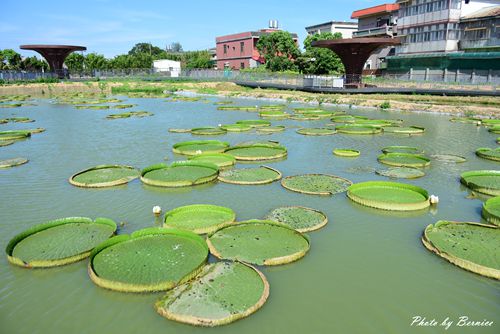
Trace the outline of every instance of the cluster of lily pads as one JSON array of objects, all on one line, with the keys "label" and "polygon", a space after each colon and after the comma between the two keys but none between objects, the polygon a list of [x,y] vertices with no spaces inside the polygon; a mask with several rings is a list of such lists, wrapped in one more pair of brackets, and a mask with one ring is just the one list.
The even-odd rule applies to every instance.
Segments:
[{"label": "cluster of lily pads", "polygon": [[[0,131],[0,147],[11,145],[19,141],[24,140],[30,138],[33,133],[38,133],[46,131],[44,128],[34,128],[36,129],[18,130],[10,130]],[[0,160],[0,168],[8,168],[17,166],[25,164],[29,161],[27,158],[21,157],[12,158],[4,159]]]}]

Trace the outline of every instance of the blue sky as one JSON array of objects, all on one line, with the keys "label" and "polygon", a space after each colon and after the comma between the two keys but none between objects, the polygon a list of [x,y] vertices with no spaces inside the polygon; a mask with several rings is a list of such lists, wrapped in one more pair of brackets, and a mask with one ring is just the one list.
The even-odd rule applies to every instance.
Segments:
[{"label": "blue sky", "polygon": [[215,46],[215,36],[258,29],[267,27],[268,19],[278,19],[282,29],[298,33],[301,45],[306,35],[303,27],[333,20],[345,21],[350,19],[351,11],[384,3],[376,0],[325,0],[303,1],[295,0],[237,1],[216,0],[212,1],[127,0],[45,1],[2,0],[2,13],[0,21],[0,49],[11,48],[25,56],[32,56],[34,52],[19,50],[19,44],[73,44],[86,46],[89,52],[96,52],[109,57],[128,52],[136,42],[149,42],[163,48],[168,44],[176,41],[180,42],[185,50],[207,49]]}]

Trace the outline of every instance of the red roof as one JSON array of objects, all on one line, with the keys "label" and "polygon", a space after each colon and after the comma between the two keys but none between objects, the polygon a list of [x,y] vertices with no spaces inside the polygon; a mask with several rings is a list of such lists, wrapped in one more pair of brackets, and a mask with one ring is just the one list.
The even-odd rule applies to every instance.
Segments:
[{"label": "red roof", "polygon": [[368,16],[387,12],[391,12],[399,10],[400,5],[396,3],[397,4],[385,4],[367,8],[358,10],[353,12],[351,16],[352,19],[354,19]]}]

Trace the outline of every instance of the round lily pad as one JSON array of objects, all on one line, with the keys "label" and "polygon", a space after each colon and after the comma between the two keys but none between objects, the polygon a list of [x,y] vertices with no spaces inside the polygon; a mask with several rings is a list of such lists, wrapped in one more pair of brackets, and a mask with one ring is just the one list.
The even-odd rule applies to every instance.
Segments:
[{"label": "round lily pad", "polygon": [[110,109],[110,106],[108,105],[76,105],[75,108],[78,109],[84,109],[99,110]]},{"label": "round lily pad", "polygon": [[200,128],[195,128],[191,129],[191,134],[196,135],[222,135],[227,133],[227,131],[221,128],[217,127],[204,127]]},{"label": "round lily pad", "polygon": [[276,265],[283,264],[295,261],[301,258],[306,254],[310,247],[309,240],[303,235],[295,230],[272,221],[255,220],[251,220],[226,226],[211,234],[207,239],[207,243],[211,253],[218,258],[242,261],[248,263],[260,265]]},{"label": "round lily pad", "polygon": [[383,131],[387,133],[406,134],[421,134],[425,132],[425,128],[415,126],[405,127],[389,126],[385,126],[384,128],[383,126]]},{"label": "round lily pad", "polygon": [[215,231],[226,224],[234,222],[236,215],[232,209],[220,206],[201,204],[194,205],[191,205],[179,207],[169,211],[165,215],[163,226],[169,228],[177,228],[191,231],[198,234],[210,233]]},{"label": "round lily pad", "polygon": [[417,154],[422,154],[425,152],[424,151],[416,147],[406,146],[387,146],[382,149],[383,154],[384,153],[398,153]]},{"label": "round lily pad", "polygon": [[360,151],[352,149],[334,149],[333,152],[334,155],[345,157],[356,157],[360,155]]},{"label": "round lily pad", "polygon": [[17,140],[26,138],[31,136],[31,132],[27,131],[17,130],[9,130],[5,131],[0,131],[0,141],[9,140]]},{"label": "round lily pad", "polygon": [[266,111],[261,111],[259,114],[259,116],[263,118],[274,119],[283,119],[288,118],[289,114],[281,110],[264,110]]},{"label": "round lily pad", "polygon": [[499,196],[488,199],[488,200],[483,204],[482,215],[485,220],[490,223],[495,225],[500,226],[500,196]]},{"label": "round lily pad", "polygon": [[290,176],[285,178],[281,181],[283,187],[289,190],[301,193],[320,195],[331,195],[346,191],[348,187],[353,183],[346,179],[337,176],[324,174],[305,174],[303,175]]},{"label": "round lily pad", "polygon": [[139,177],[140,173],[138,170],[133,167],[120,165],[99,165],[79,172],[73,175],[69,178],[69,182],[74,185],[80,187],[94,188],[107,187],[125,184]]},{"label": "round lily pad", "polygon": [[1,140],[0,138],[0,147],[11,145],[15,143],[15,141],[13,140]]},{"label": "round lily pad", "polygon": [[500,229],[494,226],[468,222],[438,221],[435,225],[431,224],[426,227],[422,237],[422,241],[425,247],[439,256],[456,265],[462,268],[481,275],[497,279],[500,279]]},{"label": "round lily pad", "polygon": [[285,147],[279,145],[257,144],[245,146],[239,146],[231,147],[224,152],[233,156],[237,159],[235,160],[248,161],[255,161],[272,160],[282,158],[287,156],[287,151]]},{"label": "round lily pad", "polygon": [[270,167],[266,166],[259,166],[261,167],[250,168],[236,169],[224,170],[219,173],[218,180],[227,183],[246,185],[255,185],[271,183],[277,180],[281,179],[282,175],[279,171]]},{"label": "round lily pad", "polygon": [[11,158],[13,159],[0,160],[0,168],[8,168],[21,165],[27,163],[29,160],[25,158]]},{"label": "round lily pad", "polygon": [[476,150],[476,155],[482,158],[495,161],[500,161],[500,148],[493,149],[487,148],[480,148]]},{"label": "round lily pad", "polygon": [[331,128],[302,128],[295,131],[298,133],[304,135],[317,136],[332,135],[336,133],[336,130]]},{"label": "round lily pad", "polygon": [[127,292],[143,292],[167,290],[172,288],[189,280],[197,275],[207,260],[208,250],[206,243],[200,236],[189,231],[175,229],[155,228],[148,228],[134,232],[130,235],[118,235],[101,244],[92,251],[88,271],[93,282],[102,287],[113,290]]},{"label": "round lily pad", "polygon": [[478,124],[478,122],[481,123],[481,119],[480,118],[468,117],[455,117],[450,119],[451,122],[465,123],[469,123]]},{"label": "round lily pad", "polygon": [[278,222],[284,224],[297,231],[303,233],[318,230],[327,224],[328,220],[325,214],[317,210],[300,206],[289,206],[285,207],[279,207],[272,210],[265,218],[267,220],[277,221]]},{"label": "round lily pad", "polygon": [[407,211],[425,209],[430,205],[428,192],[422,188],[413,185],[395,182],[379,181],[369,181],[351,185],[347,191],[347,196],[355,202],[366,206],[384,210],[401,211]]},{"label": "round lily pad", "polygon": [[275,126],[263,127],[257,128],[257,133],[266,134],[267,134],[285,131],[286,127],[282,125],[277,125],[279,126]]},{"label": "round lily pad", "polygon": [[178,161],[173,163],[169,166],[162,163],[145,168],[141,173],[141,181],[146,184],[155,186],[166,187],[178,187],[191,186],[209,182],[217,179],[218,173],[218,169],[217,165],[208,162],[192,161]]},{"label": "round lily pad", "polygon": [[313,120],[317,120],[321,117],[315,114],[294,114],[289,117],[289,118],[293,120],[306,120],[304,121]]},{"label": "round lily pad", "polygon": [[216,140],[201,140],[197,141],[187,141],[178,143],[173,145],[173,152],[176,153],[186,155],[194,155],[204,153],[221,153],[225,151],[229,147],[229,143]]},{"label": "round lily pad", "polygon": [[408,167],[393,167],[388,169],[382,170],[376,170],[376,173],[380,175],[392,178],[399,178],[412,179],[419,178],[425,176],[425,172],[421,171],[420,169]]},{"label": "round lily pad", "polygon": [[400,153],[387,153],[378,156],[377,160],[382,163],[387,165],[401,167],[424,167],[430,165],[430,159],[427,158],[421,155],[414,154]]},{"label": "round lily pad", "polygon": [[206,265],[192,281],[174,288],[166,293],[155,305],[157,312],[168,319],[197,326],[206,326],[210,327],[228,324],[237,320],[248,316],[258,310],[266,301],[269,295],[269,284],[263,274],[253,267],[242,263],[225,261]]},{"label": "round lily pad", "polygon": [[248,131],[252,129],[252,126],[243,124],[229,124],[225,125],[221,125],[221,128],[227,131],[228,132],[243,132]]},{"label": "round lily pad", "polygon": [[116,119],[127,118],[136,117],[140,118],[149,116],[153,116],[154,114],[150,112],[142,111],[132,111],[134,112],[130,112],[115,114],[111,114],[105,117],[108,119]]},{"label": "round lily pad", "polygon": [[254,106],[220,106],[216,109],[220,110],[231,111],[257,111],[259,110],[258,107]]},{"label": "round lily pad", "polygon": [[500,125],[494,125],[496,126],[492,126],[487,130],[490,132],[496,134],[500,134]]},{"label": "round lily pad", "polygon": [[235,157],[229,154],[223,153],[203,153],[201,154],[189,157],[189,160],[194,161],[198,161],[212,163],[216,165],[220,168],[222,167],[226,167],[234,165],[236,161]]},{"label": "round lily pad", "polygon": [[500,125],[500,119],[481,119],[481,123],[484,125],[489,126],[493,126]]},{"label": "round lily pad", "polygon": [[489,195],[494,196],[500,196],[500,170],[477,170],[475,171],[470,171],[462,173],[460,180],[462,184],[463,184],[472,190],[480,193]]},{"label": "round lily pad", "polygon": [[382,131],[383,130],[379,127],[370,126],[366,125],[350,124],[345,124],[347,125],[342,125],[336,126],[336,130],[340,133],[347,134],[352,134],[367,135],[381,133]]},{"label": "round lily pad", "polygon": [[236,124],[248,125],[255,128],[259,127],[263,127],[270,126],[271,124],[271,122],[266,120],[239,120],[241,121],[237,121]]},{"label": "round lily pad", "polygon": [[357,120],[366,119],[368,118],[363,116],[347,115],[336,115],[338,116],[333,116],[331,119],[332,122],[339,123],[353,123],[357,121]]},{"label": "round lily pad", "polygon": [[431,155],[430,157],[435,160],[448,163],[462,163],[468,160],[464,157],[450,154],[433,154],[435,155]]},{"label": "round lily pad", "polygon": [[80,217],[69,217],[55,220],[34,226],[15,236],[8,244],[6,250],[8,261],[19,266],[31,268],[38,268],[59,266],[79,261],[89,256],[92,249],[102,242],[111,237],[116,231],[116,224],[112,220],[104,218],[97,218],[94,222],[90,218]]},{"label": "round lily pad", "polygon": [[168,131],[172,133],[190,133],[191,131],[191,129],[175,128],[170,128]]},{"label": "round lily pad", "polygon": [[367,119],[356,119],[354,123],[357,124],[362,125],[366,125],[378,127],[391,126],[396,123],[387,120]]}]

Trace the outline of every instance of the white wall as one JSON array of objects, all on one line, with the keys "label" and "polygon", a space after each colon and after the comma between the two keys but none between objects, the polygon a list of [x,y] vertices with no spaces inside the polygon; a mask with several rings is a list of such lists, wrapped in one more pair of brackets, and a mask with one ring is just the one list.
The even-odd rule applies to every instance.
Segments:
[{"label": "white wall", "polygon": [[157,60],[153,61],[153,68],[155,72],[170,72],[170,76],[173,77],[178,77],[180,73],[181,69],[181,63],[177,61],[162,59],[164,60]]}]

